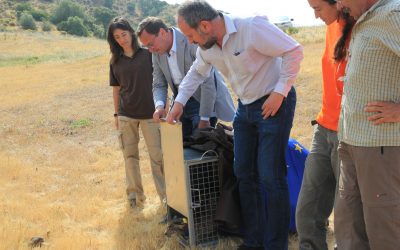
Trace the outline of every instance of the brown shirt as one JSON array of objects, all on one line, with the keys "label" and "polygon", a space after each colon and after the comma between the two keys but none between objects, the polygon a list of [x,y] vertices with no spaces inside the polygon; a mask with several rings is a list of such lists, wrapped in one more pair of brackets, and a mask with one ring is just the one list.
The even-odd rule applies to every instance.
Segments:
[{"label": "brown shirt", "polygon": [[119,110],[117,115],[125,116],[137,119],[151,119],[155,110],[153,101],[152,88],[152,58],[151,54],[148,50],[140,48],[132,58],[122,55],[116,63],[110,65],[110,86],[120,86]]}]

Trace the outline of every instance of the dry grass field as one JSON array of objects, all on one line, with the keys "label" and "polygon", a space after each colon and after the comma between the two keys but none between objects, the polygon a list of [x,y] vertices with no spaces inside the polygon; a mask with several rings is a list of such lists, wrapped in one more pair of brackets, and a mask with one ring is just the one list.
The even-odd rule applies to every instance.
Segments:
[{"label": "dry grass field", "polygon": [[[165,227],[157,223],[165,212],[159,203],[152,181],[146,149],[144,143],[140,143],[143,180],[148,198],[144,206],[134,209],[129,208],[125,200],[125,175],[122,158],[113,126],[113,111],[111,89],[108,85],[108,65],[109,53],[106,41],[84,38],[78,38],[56,34],[48,34],[24,32],[14,33],[0,33],[0,223],[0,249],[29,249],[28,244],[32,236],[40,236],[46,239],[41,249],[179,249],[175,238],[168,239],[163,236]],[[323,47],[324,28],[307,28],[294,36],[305,45],[305,57],[297,85],[298,103],[292,136],[308,147],[311,141],[312,129],[309,122],[319,110],[321,94],[320,58]],[[223,240],[216,249],[234,249],[236,242],[232,240]],[[290,249],[296,249],[296,240],[293,236],[290,245]]]}]

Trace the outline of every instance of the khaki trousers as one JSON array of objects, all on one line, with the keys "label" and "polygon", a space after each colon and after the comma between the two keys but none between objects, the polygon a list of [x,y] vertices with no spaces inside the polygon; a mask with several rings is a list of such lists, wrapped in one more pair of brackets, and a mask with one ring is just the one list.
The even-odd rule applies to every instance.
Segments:
[{"label": "khaki trousers", "polygon": [[334,211],[335,215],[335,230],[336,238],[339,250],[365,250],[369,249],[378,250],[397,250],[400,246],[400,146],[394,147],[364,147],[352,146],[340,141],[338,154],[341,164],[341,174],[339,180],[339,193]]},{"label": "khaki trousers", "polygon": [[126,192],[128,196],[128,199],[136,199],[143,202],[146,198],[144,194],[140,170],[140,164],[138,144],[140,139],[139,134],[139,127],[140,127],[145,141],[150,158],[151,164],[151,169],[156,189],[161,201],[163,201],[166,197],[165,184],[163,168],[163,162],[161,146],[159,124],[150,119],[134,119],[122,116],[118,116],[119,126],[119,136],[120,146],[124,155],[126,175],[126,181],[127,185]]}]

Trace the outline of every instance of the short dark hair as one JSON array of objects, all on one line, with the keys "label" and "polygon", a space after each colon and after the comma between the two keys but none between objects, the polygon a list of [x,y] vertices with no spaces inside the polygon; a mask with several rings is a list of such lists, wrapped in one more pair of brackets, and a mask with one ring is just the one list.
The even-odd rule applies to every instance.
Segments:
[{"label": "short dark hair", "polygon": [[210,21],[218,17],[219,13],[218,11],[205,1],[201,0],[197,0],[193,1],[188,1],[183,3],[178,9],[178,16],[184,17],[183,18],[188,26],[194,29],[197,29],[199,25],[200,21]]},{"label": "short dark hair", "polygon": [[164,22],[163,23],[162,19],[155,17],[147,17],[139,23],[137,30],[137,35],[140,36],[144,30],[148,33],[153,35],[157,35],[159,33],[160,29],[168,30],[168,28]]}]

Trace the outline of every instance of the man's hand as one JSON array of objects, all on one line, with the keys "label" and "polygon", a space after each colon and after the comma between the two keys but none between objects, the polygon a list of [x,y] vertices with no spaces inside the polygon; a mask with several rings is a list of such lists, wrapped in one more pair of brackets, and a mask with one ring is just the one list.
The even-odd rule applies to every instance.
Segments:
[{"label": "man's hand", "polygon": [[156,106],[155,112],[153,114],[153,120],[156,122],[160,122],[160,118],[164,118],[166,115],[166,111],[163,106],[158,106],[157,108]]},{"label": "man's hand", "polygon": [[183,113],[183,104],[182,104],[178,102],[174,102],[173,105],[172,109],[168,112],[166,119],[167,122],[171,124],[173,124],[179,121],[181,116]]},{"label": "man's hand", "polygon": [[209,120],[200,120],[199,125],[198,123],[198,128],[200,129],[204,128],[208,128],[211,127]]},{"label": "man's hand", "polygon": [[280,107],[283,101],[284,97],[282,94],[276,92],[272,92],[268,98],[265,101],[262,107],[263,111],[262,113],[263,117],[263,119],[267,119],[269,116],[273,116],[276,114]]},{"label": "man's hand", "polygon": [[372,122],[374,125],[378,125],[384,123],[395,123],[400,122],[400,103],[388,102],[371,102],[369,103],[368,103],[364,110],[364,111],[368,112],[372,112],[377,113],[368,117],[368,120]]}]

